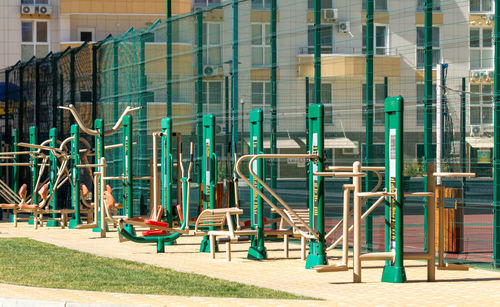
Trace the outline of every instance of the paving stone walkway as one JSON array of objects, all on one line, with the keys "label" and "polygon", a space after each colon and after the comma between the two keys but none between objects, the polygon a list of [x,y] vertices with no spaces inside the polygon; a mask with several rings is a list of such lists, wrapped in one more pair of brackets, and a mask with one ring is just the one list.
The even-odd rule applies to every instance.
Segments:
[{"label": "paving stone walkway", "polygon": [[[90,230],[76,230],[53,228],[34,229],[25,224],[15,229],[12,224],[0,223],[0,237],[25,237],[63,247],[108,257],[112,257],[140,262],[187,272],[197,273],[209,276],[293,293],[301,295],[325,299],[327,302],[309,301],[291,301],[200,298],[100,293],[90,295],[85,291],[45,289],[41,291],[31,291],[32,288],[4,285],[0,285],[0,297],[17,297],[61,301],[59,300],[96,303],[136,305],[140,304],[153,305],[197,305],[201,304],[243,306],[266,305],[347,305],[448,305],[491,305],[500,304],[500,271],[473,269],[467,272],[459,271],[436,271],[437,282],[426,283],[426,269],[423,262],[409,260],[405,264],[409,282],[404,284],[380,283],[383,262],[370,263],[363,271],[363,284],[352,284],[352,271],[320,274],[314,271],[304,269],[304,262],[300,260],[299,244],[291,244],[290,258],[284,260],[282,243],[266,243],[268,250],[269,260],[259,262],[245,259],[249,243],[233,244],[233,259],[230,263],[225,260],[225,246],[221,245],[215,260],[211,259],[209,254],[198,253],[201,237],[184,236],[179,239],[176,245],[166,247],[166,254],[157,254],[155,245],[129,242],[119,243],[116,232],[109,232],[107,238],[101,238]],[[333,251],[329,262],[334,263],[339,255],[338,251]]]}]

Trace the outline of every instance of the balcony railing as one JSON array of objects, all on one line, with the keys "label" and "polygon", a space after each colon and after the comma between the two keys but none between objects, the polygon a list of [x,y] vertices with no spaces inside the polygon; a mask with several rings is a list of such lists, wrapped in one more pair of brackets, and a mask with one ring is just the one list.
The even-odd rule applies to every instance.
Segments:
[{"label": "balcony railing", "polygon": [[[349,55],[364,55],[366,50],[364,47],[327,47],[321,47],[321,54],[328,54]],[[382,48],[378,47],[380,48],[375,48],[375,55],[395,56],[399,55],[397,48]],[[306,47],[299,47],[299,55],[310,55],[314,54],[314,46],[308,46]]]}]

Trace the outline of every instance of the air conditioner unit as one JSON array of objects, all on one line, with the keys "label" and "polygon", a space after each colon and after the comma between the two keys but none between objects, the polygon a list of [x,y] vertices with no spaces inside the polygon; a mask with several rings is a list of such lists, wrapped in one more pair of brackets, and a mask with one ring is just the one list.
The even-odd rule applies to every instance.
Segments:
[{"label": "air conditioner unit", "polygon": [[51,6],[43,5],[38,7],[38,14],[41,15],[51,15],[52,13],[52,8]]},{"label": "air conditioner unit", "polygon": [[21,14],[26,15],[30,15],[35,14],[36,8],[35,6],[31,5],[22,5],[21,8]]},{"label": "air conditioner unit", "polygon": [[488,72],[487,70],[487,78],[493,80],[494,78],[494,72],[493,70],[489,70]]},{"label": "air conditioner unit", "polygon": [[203,68],[203,75],[206,76],[213,76],[217,74],[218,70],[218,66],[209,65],[205,65]]},{"label": "air conditioner unit", "polygon": [[482,127],[479,125],[471,125],[470,135],[473,137],[478,137],[482,135],[483,134]]},{"label": "air conditioner unit", "polygon": [[351,31],[350,26],[350,22],[348,21],[338,22],[338,32],[346,33],[350,33]]},{"label": "air conditioner unit", "polygon": [[479,71],[471,71],[470,74],[471,81],[477,81],[481,79],[481,72]]},{"label": "air conditioner unit", "polygon": [[338,9],[329,8],[327,9],[323,9],[323,16],[324,20],[329,21],[333,21],[337,19],[338,17]]},{"label": "air conditioner unit", "polygon": [[225,135],[225,129],[220,125],[216,125],[215,130],[216,135],[218,136]]},{"label": "air conditioner unit", "polygon": [[488,22],[490,22],[494,21],[495,17],[495,16],[494,14],[490,14],[485,16],[485,20]]}]

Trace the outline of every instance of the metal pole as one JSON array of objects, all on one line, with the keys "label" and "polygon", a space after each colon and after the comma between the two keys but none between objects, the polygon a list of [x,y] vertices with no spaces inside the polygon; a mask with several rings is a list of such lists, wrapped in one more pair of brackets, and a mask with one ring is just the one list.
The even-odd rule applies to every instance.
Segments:
[{"label": "metal pole", "polygon": [[494,163],[493,167],[494,179],[493,212],[494,218],[493,243],[493,262],[497,268],[500,264],[500,50],[499,46],[500,36],[500,0],[495,0],[495,23],[494,27],[495,31],[495,38],[494,42],[495,46],[495,61],[494,84],[494,108],[495,112],[494,117]]},{"label": "metal pole", "polygon": [[[460,127],[461,142],[460,145],[460,156],[461,172],[466,173],[466,140],[465,142],[466,134],[466,78],[462,78],[462,87],[460,111],[461,114],[460,119],[461,122]],[[464,176],[462,179],[462,187],[464,191],[464,199],[465,197],[465,187],[466,179]]]},{"label": "metal pole", "polygon": [[[101,163],[102,159],[104,156],[104,119],[96,119],[94,123],[94,127],[98,132],[99,134],[95,136],[94,140],[95,148],[95,158],[94,162],[97,164]],[[107,232],[107,223],[102,219],[103,213],[100,212],[101,208],[99,204],[102,199],[100,198],[102,194],[102,190],[105,188],[102,183],[103,182],[102,178],[98,179],[100,180],[96,180],[97,189],[95,189],[96,199],[98,200],[95,205],[97,207],[98,213],[96,217],[98,227],[93,229],[93,232],[101,232],[101,228],[102,229]],[[96,167],[95,170],[97,172],[102,168],[100,167]],[[101,177],[105,175],[106,174],[100,174]],[[102,167],[103,171],[106,167]],[[104,227],[100,226],[103,225]]]},{"label": "metal pole", "polygon": [[9,86],[10,82],[9,81],[10,69],[5,70],[5,105],[4,109],[5,117],[5,123],[4,125],[5,129],[5,133],[4,133],[6,140],[7,143],[10,142],[9,122]]},{"label": "metal pole", "polygon": [[[440,173],[442,172],[441,162],[442,158],[443,129],[442,124],[443,124],[442,117],[443,108],[442,107],[443,99],[442,95],[443,91],[442,84],[443,86],[443,64],[437,64],[436,84],[437,88],[436,89],[436,99],[437,97],[436,105],[436,159],[435,163],[437,172]],[[437,185],[441,185],[442,179],[438,176],[436,180]]]},{"label": "metal pole", "polygon": [[[432,142],[433,133],[432,122],[432,88],[433,84],[432,69],[432,30],[433,22],[432,18],[433,0],[425,0],[425,12],[424,53],[424,161],[424,172],[427,172],[427,164],[433,163]],[[424,220],[427,220],[427,198],[424,208]],[[424,180],[424,189],[428,192],[435,192],[433,191],[427,191],[427,180],[430,179],[426,177]],[[427,224],[424,224],[424,230],[425,236],[423,237],[427,238]],[[425,239],[425,250],[427,250],[427,240]]]},{"label": "metal pole", "polygon": [[[40,92],[41,88],[40,87],[40,69],[41,61],[43,60],[36,60],[35,67],[35,102],[34,115],[35,121],[34,119],[35,126],[39,128],[40,127],[40,106],[41,104],[40,99],[41,101]],[[39,129],[38,129],[37,133],[40,133]]]},{"label": "metal pole", "polygon": [[[127,179],[123,180],[125,196],[124,205],[124,209],[126,209],[126,214],[128,218],[132,218],[134,216],[133,197],[134,193],[133,184],[134,180],[133,175],[133,168],[132,164],[133,158],[132,142],[133,130],[132,121],[133,119],[131,115],[126,115],[123,120],[123,134],[122,132],[123,139],[122,143],[123,145],[123,176]],[[136,234],[132,225],[125,225],[125,228],[131,233]]]},{"label": "metal pole", "polygon": [[[270,29],[271,64],[270,71],[271,84],[270,101],[271,115],[270,132],[270,154],[278,154],[277,145],[277,69],[278,65],[277,52],[277,0],[271,0],[270,17],[271,22]],[[278,175],[277,168],[277,161],[273,159],[270,162],[270,188],[275,191],[277,187],[277,179]],[[276,229],[276,222],[271,225],[271,229]],[[273,203],[277,205],[277,200],[273,197],[272,198]],[[275,218],[277,214],[271,213],[271,219]]]},{"label": "metal pole", "polygon": [[[196,38],[197,46],[197,58],[196,63],[197,67],[196,86],[197,116],[196,114],[197,140],[197,172],[198,174],[197,179],[198,183],[201,183],[202,173],[202,169],[201,164],[203,153],[203,116],[203,71],[203,14],[201,9],[199,9],[196,14],[196,19],[197,25],[196,29],[197,39]],[[203,188],[207,188],[204,185]],[[201,198],[200,201],[201,204]]]},{"label": "metal pole", "polygon": [[[97,112],[98,92],[97,94],[98,86],[98,81],[97,77],[98,71],[98,63],[97,59],[98,55],[98,50],[100,46],[101,45],[95,44],[92,47],[92,116],[91,120],[94,125],[97,117]],[[97,165],[99,160],[96,160]],[[94,128],[95,130],[95,125]]]},{"label": "metal pole", "polygon": [[403,127],[404,101],[402,96],[386,98],[384,107],[385,115],[385,163],[386,167],[385,178],[385,187],[388,192],[395,193],[395,195],[388,197],[385,208],[385,252],[394,252],[395,256],[393,261],[387,261],[384,267],[382,278],[382,282],[401,283],[406,281],[406,275],[403,261],[404,245],[404,199],[403,166],[403,136],[404,132]]},{"label": "metal pole", "polygon": [[166,60],[166,90],[167,92],[166,99],[167,107],[166,105],[167,112],[166,116],[171,118],[172,114],[172,55],[172,23],[171,19],[172,15],[172,11],[171,0],[166,0]]},{"label": "metal pole", "polygon": [[[225,93],[224,97],[225,101],[225,130],[226,128],[225,135],[225,143],[227,147],[226,153],[228,153],[231,151],[230,144],[230,140],[229,133],[230,129],[229,125],[229,119],[230,115],[229,108],[229,77],[225,76],[224,80],[225,84]],[[226,164],[226,165],[230,164],[228,160]],[[229,159],[230,161],[230,156]]]},{"label": "metal pole", "polygon": [[[146,98],[147,91],[146,62],[146,48],[145,44],[148,39],[149,31],[148,31],[140,35],[140,77],[139,81],[140,89],[140,95],[139,100],[141,108],[139,111],[139,127],[138,152],[138,172],[136,175],[140,177],[144,177],[149,175],[148,165],[150,160],[148,156],[148,150],[149,146],[148,141],[148,107]],[[139,181],[137,189],[139,193],[139,215],[140,215],[146,212],[145,204],[146,196],[144,191],[148,189],[146,181]]]},{"label": "metal pole", "polygon": [[[305,109],[306,117],[306,136],[308,135],[309,131],[309,118],[308,120],[310,101],[310,90],[309,86],[310,84],[309,77],[305,77],[305,99],[306,111]],[[309,187],[309,166],[310,162],[307,158],[305,162],[306,172],[306,185]],[[309,150],[309,139],[310,138],[306,137],[306,150]],[[308,200],[309,198],[309,188],[308,189],[307,187],[306,191],[307,195],[306,194]]]},{"label": "metal pole", "polygon": [[[247,259],[262,260],[267,259],[267,251],[264,244],[264,214],[262,198],[255,192],[251,189],[251,205],[250,209],[251,213],[251,229],[257,229],[257,236],[252,236],[251,246],[249,249]],[[249,116],[250,128],[250,154],[255,155],[264,153],[263,144],[263,112],[261,108],[250,112]],[[253,170],[259,178],[263,178],[264,168],[264,159],[259,159],[253,163]],[[249,179],[253,184],[257,186],[260,191],[263,192],[263,188],[251,174]]]},{"label": "metal pole", "polygon": [[[172,141],[171,143],[173,133],[172,128],[172,119],[167,117],[162,119],[161,124],[161,130],[163,134],[161,138],[161,203],[164,207],[164,211],[166,216],[166,220],[169,225],[172,225],[173,218],[172,207],[172,188],[173,182],[172,177],[173,173],[172,168],[173,161],[172,160]],[[175,244],[175,241],[166,243],[168,245]],[[157,164],[157,161],[152,162]]]},{"label": "metal pole", "polygon": [[52,58],[52,93],[53,91],[52,98],[52,127],[57,127],[57,123],[58,101],[58,94],[57,96],[58,90],[58,77],[57,79],[58,73],[58,63],[59,57],[54,55]]},{"label": "metal pole", "polygon": [[18,125],[18,141],[20,141],[24,140],[24,119],[25,121],[24,112],[24,81],[24,65],[21,65],[19,69],[19,104]]},{"label": "metal pole", "polygon": [[[71,50],[70,57],[70,103],[75,106],[76,98],[76,84],[75,63],[75,50]],[[73,121],[73,117],[70,117],[70,123],[73,124],[74,120]]]},{"label": "metal pole", "polygon": [[321,40],[321,0],[314,0],[314,103],[317,104],[321,103],[321,47],[322,49]]},{"label": "metal pole", "polygon": [[[232,146],[231,159],[234,160],[234,158],[238,153],[237,145],[238,139],[238,108],[239,94],[238,90],[239,74],[239,37],[238,33],[239,29],[239,12],[238,5],[240,0],[232,0],[232,31],[232,67],[231,65],[232,73],[232,141],[231,139]],[[234,171],[233,167],[231,167],[233,175],[234,175]],[[233,161],[232,166],[237,162]]]},{"label": "metal pole", "polygon": [[[374,0],[366,0],[366,53],[365,57],[366,63],[366,115],[365,130],[366,128],[365,143],[366,155],[364,163],[367,166],[371,166],[373,162],[373,146],[374,130],[373,132],[374,122],[373,91],[374,87]],[[365,241],[367,250],[372,252],[373,248],[373,215],[371,214],[366,217],[366,237]],[[372,172],[367,172],[367,177],[365,183],[365,190],[369,191],[373,188],[372,176]],[[373,203],[370,199],[365,204],[367,210]]]},{"label": "metal pole", "polygon": [[308,149],[309,153],[318,156],[318,159],[311,161],[309,168],[309,197],[308,201],[309,215],[309,224],[313,230],[317,232],[319,238],[310,240],[309,247],[309,253],[307,256],[305,268],[310,269],[319,265],[326,265],[328,262],[325,247],[325,221],[324,198],[324,177],[315,175],[314,173],[323,171],[324,155],[324,106],[321,104],[310,105],[308,117],[310,129],[308,135],[310,147]]},{"label": "metal pole", "polygon": [[71,193],[72,205],[74,210],[74,214],[73,218],[69,223],[69,229],[75,229],[81,224],[80,207],[80,169],[75,166],[80,165],[80,156],[79,152],[80,148],[79,139],[80,139],[79,128],[78,124],[72,124],[71,127],[71,136],[73,139],[71,142],[71,159],[72,163],[71,167]]},{"label": "metal pole", "polygon": [[[57,170],[58,172],[57,165],[58,160],[51,150],[50,155],[50,171],[49,175],[50,183],[50,191],[52,195],[51,199],[50,208],[52,210],[58,210],[58,196],[56,184]],[[51,141],[50,146],[54,148],[58,148],[57,139],[57,128],[50,128],[49,134],[49,138]],[[59,217],[57,213],[53,213],[52,216],[53,220],[47,222],[47,227],[57,227],[59,224],[57,220],[54,220]]]}]

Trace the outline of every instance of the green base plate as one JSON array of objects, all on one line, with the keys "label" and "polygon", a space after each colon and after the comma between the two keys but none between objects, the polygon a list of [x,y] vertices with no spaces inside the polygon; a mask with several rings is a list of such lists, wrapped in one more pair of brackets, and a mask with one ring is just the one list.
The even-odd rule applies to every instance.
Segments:
[{"label": "green base plate", "polygon": [[306,260],[306,264],[305,268],[310,269],[316,266],[323,265],[327,265],[328,263],[327,257],[325,251],[320,248],[320,244],[317,242],[310,242],[309,249],[309,253]]},{"label": "green base plate", "polygon": [[59,227],[60,225],[58,221],[47,221],[46,226],[49,227]]},{"label": "green base plate", "polygon": [[71,219],[69,222],[68,227],[70,229],[77,229],[76,226],[82,223],[81,222],[81,221],[75,219]]},{"label": "green base plate", "polygon": [[396,283],[402,283],[407,281],[406,277],[405,268],[403,267],[387,266],[387,264],[384,268],[381,282]]},{"label": "green base plate", "polygon": [[254,260],[263,260],[267,259],[267,250],[265,247],[262,249],[256,246],[251,246],[249,249],[247,257],[247,259]]}]

